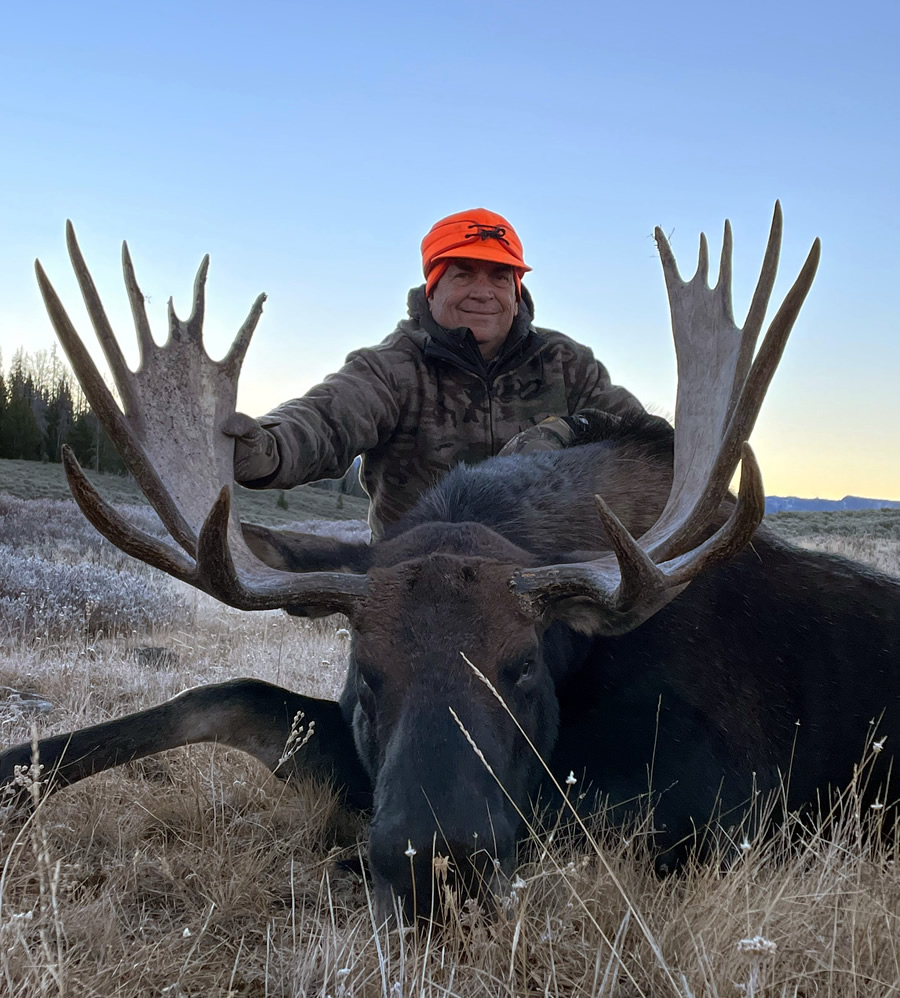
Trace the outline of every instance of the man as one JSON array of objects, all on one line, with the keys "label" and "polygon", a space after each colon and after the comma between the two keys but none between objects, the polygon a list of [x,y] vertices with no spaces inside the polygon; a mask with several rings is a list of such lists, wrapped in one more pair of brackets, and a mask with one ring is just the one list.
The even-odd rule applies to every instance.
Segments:
[{"label": "man", "polygon": [[247,487],[285,489],[314,480],[342,477],[357,455],[362,455],[360,478],[371,500],[369,520],[375,539],[412,507],[419,495],[459,462],[475,463],[502,452],[555,448],[573,444],[588,421],[582,410],[621,413],[643,409],[627,390],[611,384],[608,373],[588,349],[558,332],[533,326],[533,302],[521,279],[528,270],[517,233],[503,217],[485,209],[474,209],[439,220],[421,242],[425,284],[409,293],[408,316],[380,345],[351,352],[344,366],[302,397],[285,403],[258,420],[236,413],[223,430],[235,439],[235,479]]}]

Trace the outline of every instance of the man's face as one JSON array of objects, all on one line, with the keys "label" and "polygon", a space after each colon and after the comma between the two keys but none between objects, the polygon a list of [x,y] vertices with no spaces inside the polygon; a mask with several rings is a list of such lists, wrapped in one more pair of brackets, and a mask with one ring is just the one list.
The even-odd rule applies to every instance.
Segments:
[{"label": "man's face", "polygon": [[432,316],[439,325],[449,328],[468,327],[472,332],[485,360],[489,361],[495,357],[507,337],[518,309],[513,268],[495,262],[469,259],[454,259],[435,287],[429,300]]}]

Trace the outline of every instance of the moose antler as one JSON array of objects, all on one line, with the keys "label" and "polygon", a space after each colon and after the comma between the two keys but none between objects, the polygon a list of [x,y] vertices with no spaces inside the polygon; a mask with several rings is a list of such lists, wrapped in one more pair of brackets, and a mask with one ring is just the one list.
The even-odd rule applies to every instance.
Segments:
[{"label": "moose antler", "polygon": [[140,349],[140,364],[135,372],[127,366],[69,222],[66,230],[68,251],[89,315],[112,372],[123,405],[119,407],[80,338],[38,260],[35,265],[38,282],[50,319],[91,405],[130,470],[180,549],[136,528],[103,500],[84,474],[70,449],[64,448],[64,464],[71,489],[81,509],[95,527],[122,550],[240,609],[268,609],[300,604],[324,612],[348,612],[366,590],[366,577],[332,573],[297,574],[269,568],[255,557],[244,542],[231,499],[233,476],[233,441],[219,430],[235,409],[238,376],[266,296],[258,296],[223,361],[212,361],[203,348],[202,337],[208,257],[202,260],[195,279],[192,312],[186,321],[178,318],[169,299],[169,337],[162,347],[154,342],[127,245],[123,243],[123,271]]},{"label": "moose antler", "polygon": [[[718,280],[714,289],[708,286],[708,245],[701,233],[698,267],[690,282],[681,280],[673,254],[661,229],[654,230],[668,295],[678,363],[673,484],[665,508],[654,526],[636,542],[601,498],[596,496],[598,511],[615,553],[587,562],[518,571],[511,583],[527,607],[539,610],[561,600],[591,604],[597,631],[615,635],[632,629],[675,597],[699,572],[734,555],[746,545],[763,516],[765,499],[759,469],[747,441],[791,330],[815,276],[821,247],[817,238],[795,282],[770,325],[758,354],[754,353],[775,280],[782,234],[781,204],[776,203],[762,268],[743,328],[734,325],[731,294],[732,229],[726,220]],[[742,469],[738,500],[727,522],[705,540],[714,523],[739,461]]]}]

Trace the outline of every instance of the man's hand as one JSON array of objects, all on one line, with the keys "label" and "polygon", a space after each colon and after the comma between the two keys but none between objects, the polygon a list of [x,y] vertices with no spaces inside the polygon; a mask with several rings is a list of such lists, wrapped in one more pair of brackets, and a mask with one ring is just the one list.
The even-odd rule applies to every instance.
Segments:
[{"label": "man's hand", "polygon": [[564,417],[550,416],[538,423],[521,431],[509,440],[499,452],[499,456],[565,449],[572,444],[576,435],[570,421],[572,417]]},{"label": "man's hand", "polygon": [[266,478],[277,470],[279,463],[279,455],[275,436],[255,419],[243,413],[236,412],[226,419],[221,431],[226,435],[234,438],[234,477],[237,482],[250,482]]}]

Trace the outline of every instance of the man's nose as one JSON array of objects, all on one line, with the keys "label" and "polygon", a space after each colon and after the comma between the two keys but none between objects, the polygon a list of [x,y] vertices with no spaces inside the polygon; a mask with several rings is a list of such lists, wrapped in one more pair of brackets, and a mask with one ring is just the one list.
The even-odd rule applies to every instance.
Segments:
[{"label": "man's nose", "polygon": [[474,278],[470,285],[470,295],[475,297],[484,298],[494,297],[494,290],[488,276],[484,274],[477,274]]}]

